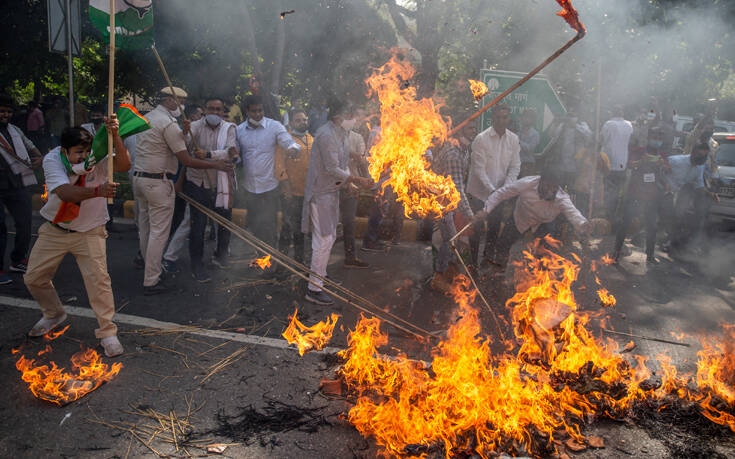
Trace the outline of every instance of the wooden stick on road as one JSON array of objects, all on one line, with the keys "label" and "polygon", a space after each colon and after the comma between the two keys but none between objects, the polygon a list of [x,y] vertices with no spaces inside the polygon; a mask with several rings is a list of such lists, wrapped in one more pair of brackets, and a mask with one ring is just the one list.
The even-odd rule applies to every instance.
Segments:
[{"label": "wooden stick on road", "polygon": [[691,347],[689,343],[680,342],[645,336],[628,333],[623,332],[619,332],[602,328],[602,331],[607,333],[612,334],[630,337],[640,339],[659,342],[669,344],[687,347]]}]

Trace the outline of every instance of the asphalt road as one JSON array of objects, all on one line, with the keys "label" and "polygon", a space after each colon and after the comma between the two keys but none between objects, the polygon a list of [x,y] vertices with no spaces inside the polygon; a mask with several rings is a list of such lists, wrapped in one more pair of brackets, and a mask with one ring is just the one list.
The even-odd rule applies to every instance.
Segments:
[{"label": "asphalt road", "polygon": [[[155,454],[128,434],[94,421],[137,423],[140,417],[124,412],[142,406],[179,416],[187,411],[186,398],[203,407],[192,416],[193,438],[231,444],[224,453],[230,457],[373,457],[378,453],[373,442],[362,438],[341,416],[349,406],[344,401],[328,399],[318,392],[319,380],[335,371],[320,353],[299,358],[295,350],[230,341],[185,333],[153,333],[139,326],[121,325],[120,338],[126,348],[120,375],[79,401],[62,408],[35,399],[21,382],[10,348],[19,348],[29,353],[42,349],[46,344],[23,337],[39,316],[39,311],[0,305],[4,320],[0,325],[0,380],[6,389],[0,395],[0,457],[140,457]],[[729,227],[714,230],[703,253],[673,259],[660,252],[661,264],[650,268],[639,248],[629,244],[632,253],[617,266],[603,266],[598,273],[603,283],[617,298],[617,304],[609,322],[615,330],[691,343],[691,348],[635,339],[637,353],[651,357],[666,352],[682,370],[693,370],[699,339],[718,333],[721,323],[735,323],[735,235]],[[255,256],[241,241],[232,240],[233,268],[226,271],[211,269],[214,281],[204,285],[193,282],[185,265],[175,279],[175,292],[147,298],[142,293],[142,271],[134,269],[131,262],[137,248],[137,236],[130,226],[120,225],[108,238],[108,261],[118,311],[133,316],[278,339],[295,307],[299,306],[299,317],[307,324],[323,319],[335,308],[343,317],[330,346],[345,347],[347,331],[355,324],[359,314],[345,304],[326,309],[302,301],[304,284],[293,278],[265,284],[258,270],[247,265]],[[343,280],[345,286],[428,330],[444,330],[453,316],[451,300],[427,289],[425,283],[431,272],[431,248],[419,242],[391,247],[388,254],[360,254],[372,266],[370,270],[348,271],[341,269],[342,247],[338,242],[330,259],[329,276]],[[580,457],[671,457],[674,446],[631,423],[597,423],[588,431],[605,437],[606,449],[582,453]],[[285,431],[272,430],[226,435],[211,432],[221,425],[217,415],[234,416],[250,406],[260,411],[275,406],[309,411],[323,421]],[[53,343],[53,360],[64,362],[83,345],[95,347],[93,319],[71,316],[71,330]],[[88,302],[75,261],[67,256],[54,279],[63,303],[88,309]],[[504,303],[514,287],[488,277],[481,281],[492,307],[504,316]],[[430,348],[389,327],[390,345],[418,358],[429,358]],[[0,296],[30,299],[18,275],[14,284],[0,287]],[[590,311],[601,309],[592,289],[579,293],[577,302]],[[243,348],[238,360],[202,382],[212,367]],[[597,258],[610,251],[611,239],[596,240],[590,258]],[[154,440],[151,445],[161,453],[187,456],[170,445]],[[735,451],[729,438],[714,448],[724,454]],[[494,334],[491,319],[483,312],[484,331]],[[610,336],[623,346],[630,338]]]}]

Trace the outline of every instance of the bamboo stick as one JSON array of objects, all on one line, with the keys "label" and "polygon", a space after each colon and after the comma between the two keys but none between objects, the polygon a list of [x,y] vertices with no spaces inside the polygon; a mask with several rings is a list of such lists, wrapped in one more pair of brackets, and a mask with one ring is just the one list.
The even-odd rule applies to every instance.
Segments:
[{"label": "bamboo stick", "polygon": [[651,337],[622,332],[619,332],[602,328],[602,331],[607,333],[635,338],[652,341],[681,346],[690,347],[690,344],[681,342]]},{"label": "bamboo stick", "polygon": [[[115,10],[115,0],[110,0],[110,24],[109,47],[108,87],[108,118],[111,118],[114,110],[114,93],[115,45]],[[108,180],[110,184],[114,183],[113,137],[111,132],[107,129],[108,163]],[[107,198],[107,204],[113,204],[113,198]],[[67,45],[71,46],[71,42]]]}]

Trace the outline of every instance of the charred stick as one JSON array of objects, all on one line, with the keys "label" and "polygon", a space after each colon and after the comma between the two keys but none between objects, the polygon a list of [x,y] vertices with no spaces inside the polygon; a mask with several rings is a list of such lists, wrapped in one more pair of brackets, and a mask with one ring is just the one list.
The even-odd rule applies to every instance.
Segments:
[{"label": "charred stick", "polygon": [[639,335],[622,332],[619,332],[602,328],[602,331],[607,333],[635,338],[664,343],[669,344],[682,346],[686,347],[690,347],[690,343],[679,342],[677,341],[667,340],[659,338],[650,337]]},{"label": "charred stick", "polygon": [[577,35],[549,57],[542,63],[530,72],[524,77],[483,107],[470,117],[452,129],[448,134],[448,136],[452,136],[461,130],[466,125],[478,117],[483,113],[497,104],[508,95],[520,87],[537,74],[572,46],[584,37],[584,32],[578,32]]},{"label": "charred stick", "polygon": [[[272,260],[294,274],[310,283],[314,284],[309,275],[313,276],[321,280],[325,284],[320,287],[336,298],[363,312],[376,317],[404,332],[422,340],[436,338],[433,334],[412,323],[393,314],[382,310],[368,300],[322,276],[312,271],[307,267],[285,255],[235,224],[196,201],[184,193],[176,193],[192,206],[206,215],[236,236],[260,252],[270,255]],[[350,297],[358,302],[348,298]]]}]

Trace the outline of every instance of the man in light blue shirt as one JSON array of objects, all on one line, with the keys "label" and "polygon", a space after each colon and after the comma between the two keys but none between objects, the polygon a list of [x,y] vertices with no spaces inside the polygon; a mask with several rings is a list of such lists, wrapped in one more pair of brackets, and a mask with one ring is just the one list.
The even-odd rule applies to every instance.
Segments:
[{"label": "man in light blue shirt", "polygon": [[298,156],[300,148],[280,122],[264,117],[264,109],[262,97],[253,94],[245,99],[245,108],[246,120],[236,128],[236,137],[244,173],[243,183],[244,205],[247,210],[247,227],[258,238],[272,246],[276,244],[277,211],[279,206],[279,181],[274,171],[276,146],[280,146],[286,150],[286,154],[292,158]]},{"label": "man in light blue shirt", "polygon": [[[709,144],[701,143],[694,147],[691,155],[675,155],[668,158],[670,172],[666,179],[669,188],[663,203],[664,211],[669,223],[669,242],[664,246],[665,250],[682,248],[687,242],[689,238],[698,236],[702,231],[710,205],[710,196],[717,197],[706,191],[703,177],[704,169],[709,152]],[[688,218],[689,214],[693,214],[692,218]]]}]

